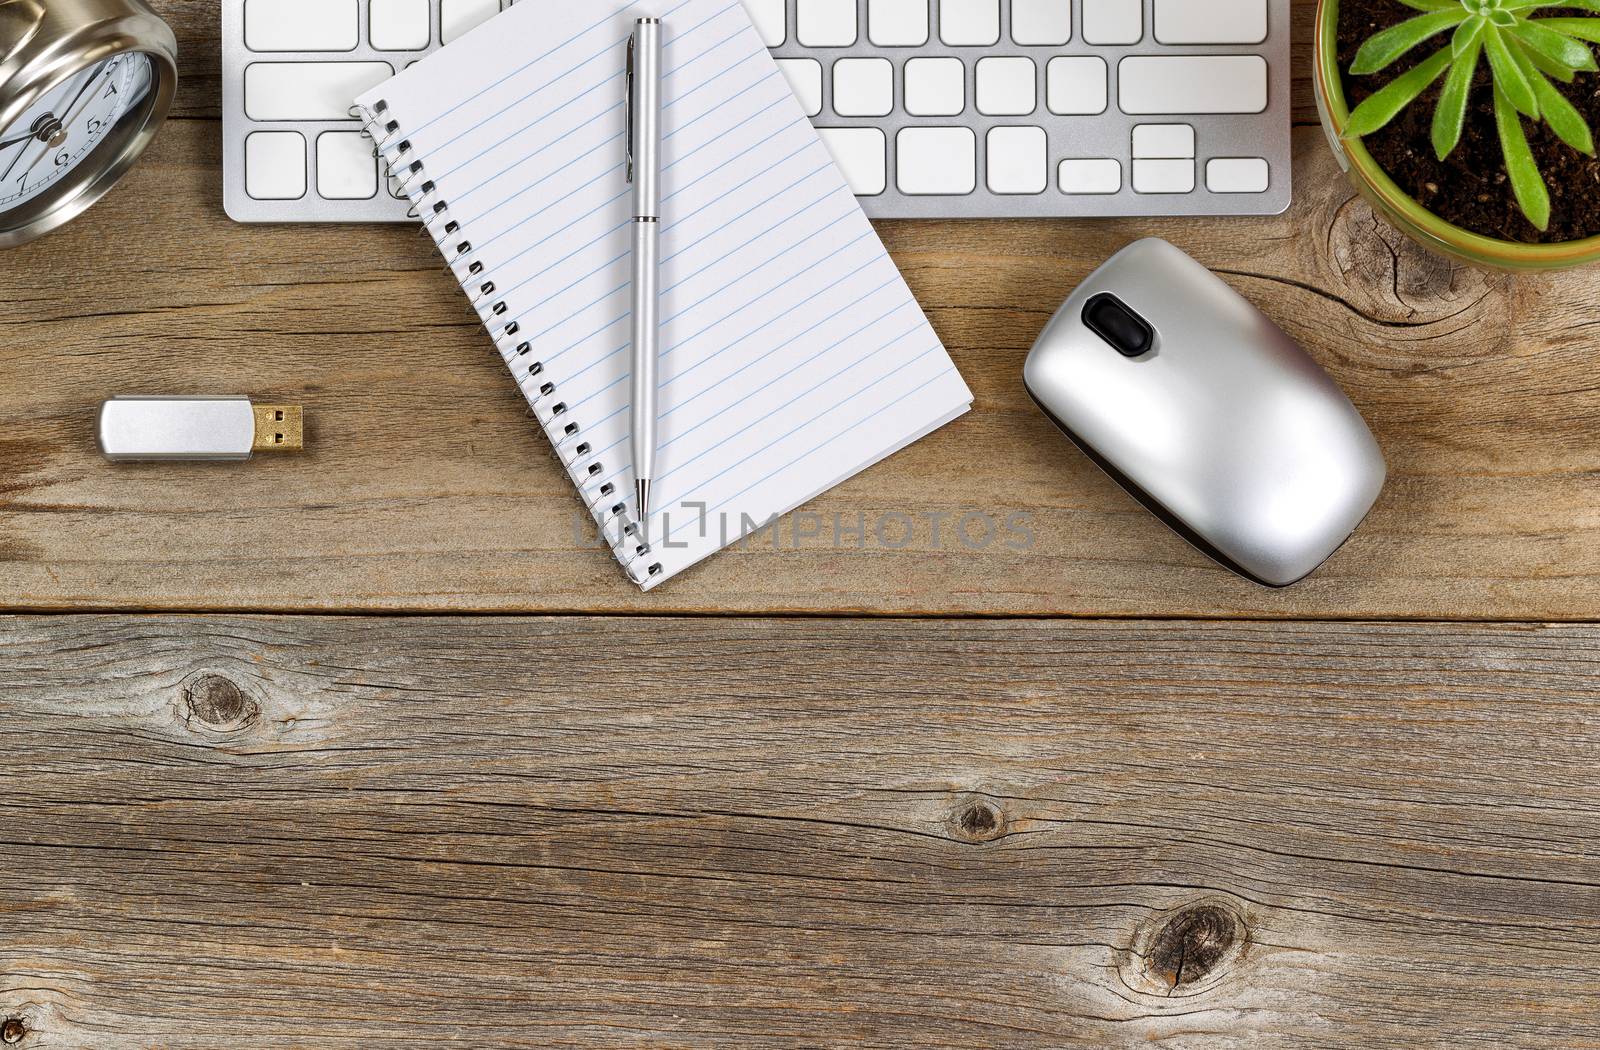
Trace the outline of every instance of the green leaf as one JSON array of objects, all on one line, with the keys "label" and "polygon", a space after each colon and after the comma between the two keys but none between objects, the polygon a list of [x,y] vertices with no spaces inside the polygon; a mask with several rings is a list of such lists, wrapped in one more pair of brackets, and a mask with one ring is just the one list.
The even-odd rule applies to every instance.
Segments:
[{"label": "green leaf", "polygon": [[1530,22],[1570,37],[1593,42],[1600,42],[1600,18],[1551,18]]},{"label": "green leaf", "polygon": [[1474,18],[1465,22],[1457,29],[1452,38],[1451,47],[1453,56],[1458,59],[1463,55],[1469,46],[1479,45],[1485,24],[1483,20]]},{"label": "green leaf", "polygon": [[1593,155],[1594,145],[1592,136],[1585,120],[1579,112],[1537,69],[1534,62],[1535,55],[1519,45],[1514,50],[1514,54],[1533,87],[1539,102],[1542,118],[1565,143],[1578,151]]},{"label": "green leaf", "polygon": [[1465,52],[1454,60],[1445,81],[1432,123],[1432,142],[1437,156],[1441,161],[1452,152],[1458,143],[1463,129],[1470,89],[1481,51],[1481,40],[1474,34]]},{"label": "green leaf", "polygon": [[[1427,12],[1451,9],[1459,6],[1459,0],[1400,0],[1401,3],[1416,10]],[[1536,0],[1541,3],[1554,3],[1561,2],[1561,0]]]},{"label": "green leaf", "polygon": [[1534,118],[1538,117],[1537,101],[1532,86],[1507,44],[1501,31],[1493,25],[1487,25],[1484,34],[1485,49],[1492,71],[1496,90],[1505,94],[1507,100],[1520,112]]},{"label": "green leaf", "polygon": [[1594,72],[1598,69],[1592,50],[1584,44],[1560,32],[1531,21],[1521,23],[1509,31],[1513,37],[1534,53],[1540,54],[1561,65],[1579,71]]},{"label": "green leaf", "polygon": [[1507,171],[1515,197],[1522,212],[1535,227],[1542,231],[1548,228],[1550,213],[1549,195],[1527,142],[1517,107],[1497,86],[1495,92],[1495,118]]},{"label": "green leaf", "polygon": [[1568,99],[1543,78],[1539,77],[1535,82],[1535,89],[1540,98],[1541,113],[1544,120],[1563,142],[1580,152],[1593,156],[1596,150],[1591,132],[1584,118]]},{"label": "green leaf", "polygon": [[1397,77],[1365,100],[1352,112],[1346,134],[1352,137],[1362,137],[1373,133],[1385,126],[1402,110],[1441,75],[1451,62],[1451,51],[1448,46],[1441,49],[1428,59]]},{"label": "green leaf", "polygon": [[1468,12],[1458,4],[1453,10],[1444,10],[1415,17],[1374,35],[1364,42],[1354,59],[1349,71],[1353,75],[1364,75],[1380,71],[1424,41],[1461,23],[1469,17]]},{"label": "green leaf", "polygon": [[1554,62],[1542,55],[1530,51],[1518,42],[1516,49],[1517,53],[1526,57],[1535,69],[1568,85],[1576,79],[1576,71],[1570,68]]}]

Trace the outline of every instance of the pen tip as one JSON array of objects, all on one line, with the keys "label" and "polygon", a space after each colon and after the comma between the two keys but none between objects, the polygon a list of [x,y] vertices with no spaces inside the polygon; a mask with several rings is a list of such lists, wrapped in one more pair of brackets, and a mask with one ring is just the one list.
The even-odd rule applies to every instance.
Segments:
[{"label": "pen tip", "polygon": [[638,512],[641,521],[648,517],[650,512],[650,505],[649,500],[651,484],[650,480],[639,479],[636,483],[637,502]]}]

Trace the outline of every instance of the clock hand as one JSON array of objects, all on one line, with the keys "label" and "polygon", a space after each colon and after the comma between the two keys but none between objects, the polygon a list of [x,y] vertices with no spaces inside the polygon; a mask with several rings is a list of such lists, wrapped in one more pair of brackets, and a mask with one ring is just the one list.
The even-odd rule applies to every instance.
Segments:
[{"label": "clock hand", "polygon": [[[12,171],[27,151],[26,141],[25,139],[23,148],[19,150],[3,174],[0,174],[0,183],[5,182],[9,177]],[[28,137],[31,140],[33,136]]]},{"label": "clock hand", "polygon": [[88,100],[84,97],[86,92],[105,74],[106,70],[102,68],[80,90],[69,105],[69,115],[61,120],[62,126],[69,126],[81,110],[78,108],[79,100],[83,98],[83,105],[87,105]]}]

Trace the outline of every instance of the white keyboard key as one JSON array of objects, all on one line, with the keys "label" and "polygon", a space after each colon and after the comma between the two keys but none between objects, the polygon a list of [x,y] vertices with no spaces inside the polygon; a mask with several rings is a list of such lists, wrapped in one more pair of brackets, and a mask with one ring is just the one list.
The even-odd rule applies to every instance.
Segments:
[{"label": "white keyboard key", "polygon": [[245,73],[245,108],[248,116],[255,120],[348,120],[354,99],[394,75],[394,68],[386,62],[256,62],[247,67]]},{"label": "white keyboard key", "polygon": [[987,115],[1023,115],[1032,113],[1037,107],[1037,68],[1032,59],[1025,57],[984,57],[976,65],[976,99],[978,111]]},{"label": "white keyboard key", "polygon": [[1059,46],[1071,41],[1071,0],[1012,0],[1012,40],[1019,45],[1036,45]]},{"label": "white keyboard key", "polygon": [[1267,63],[1260,55],[1207,56],[1137,56],[1123,59],[1119,65],[1119,104],[1123,112],[1130,114],[1175,114],[1260,113],[1267,107]]},{"label": "white keyboard key", "polygon": [[1063,193],[1075,195],[1094,194],[1114,194],[1120,191],[1122,183],[1120,162],[1114,158],[1064,159],[1058,167],[1058,182]]},{"label": "white keyboard key", "polygon": [[856,0],[797,0],[797,18],[796,35],[801,45],[816,47],[840,47],[855,44],[858,34]]},{"label": "white keyboard key", "polygon": [[897,158],[896,179],[900,192],[908,195],[969,194],[976,188],[976,139],[972,129],[965,127],[905,127],[898,132],[896,143]]},{"label": "white keyboard key", "polygon": [[999,42],[1000,0],[940,0],[940,38],[946,45],[963,46],[988,46]]},{"label": "white keyboard key", "polygon": [[425,49],[431,41],[431,12],[429,0],[370,0],[370,40],[374,49],[407,51]]},{"label": "white keyboard key", "polygon": [[246,191],[250,197],[263,200],[290,200],[305,197],[307,180],[305,138],[297,131],[253,132],[245,140]]},{"label": "white keyboard key", "polygon": [[1108,104],[1108,68],[1104,60],[1095,56],[1064,56],[1050,59],[1046,70],[1047,92],[1047,106],[1051,112],[1064,115],[1090,115],[1104,113]]},{"label": "white keyboard key", "polygon": [[1267,160],[1260,158],[1218,158],[1208,161],[1206,168],[1206,186],[1213,193],[1263,193],[1269,188],[1269,166]]},{"label": "white keyboard key", "polygon": [[445,45],[476,28],[499,12],[499,0],[440,0],[441,40]]},{"label": "white keyboard key", "polygon": [[[1143,38],[1143,0],[1083,0],[1082,35],[1087,43],[1098,45],[1134,44]],[[1209,4],[1200,0],[1183,0],[1199,8],[1205,8]]]},{"label": "white keyboard key", "polygon": [[378,187],[378,173],[377,160],[373,155],[371,142],[362,132],[328,132],[319,136],[317,142],[317,185],[319,194],[326,199],[369,199],[376,195]]},{"label": "white keyboard key", "polygon": [[1132,139],[1133,157],[1137,159],[1191,159],[1195,157],[1195,136],[1193,127],[1186,124],[1145,124],[1134,126]]},{"label": "white keyboard key", "polygon": [[245,7],[245,46],[254,51],[350,51],[357,46],[359,35],[357,0],[247,0]]},{"label": "white keyboard key", "polygon": [[778,47],[787,40],[786,14],[786,0],[744,0],[745,7],[765,46],[769,47]]},{"label": "white keyboard key", "polygon": [[1177,194],[1193,192],[1195,186],[1195,162],[1188,159],[1134,159],[1133,164],[1133,186],[1136,192],[1150,194]]},{"label": "white keyboard key", "polygon": [[777,63],[788,81],[793,92],[808,117],[815,116],[821,112],[823,95],[823,74],[821,64],[812,58],[778,59]]},{"label": "white keyboard key", "polygon": [[1258,44],[1266,39],[1268,27],[1268,0],[1207,0],[1203,3],[1192,0],[1154,0],[1154,34],[1158,42],[1168,45],[1203,44]]},{"label": "white keyboard key", "polygon": [[893,64],[886,58],[841,58],[834,63],[833,70],[834,81],[833,108],[836,113],[847,116],[885,116],[893,109]]},{"label": "white keyboard key", "polygon": [[986,181],[990,191],[999,194],[1036,194],[1044,191],[1048,182],[1046,133],[1042,127],[1025,127],[996,127],[989,130],[986,139]]},{"label": "white keyboard key", "polygon": [[904,107],[909,114],[916,116],[951,116],[959,114],[965,109],[965,64],[957,58],[912,58],[905,63]]},{"label": "white keyboard key", "polygon": [[868,38],[875,46],[921,46],[929,41],[929,0],[868,0]]},{"label": "white keyboard key", "polygon": [[851,191],[859,196],[873,196],[883,193],[886,187],[886,139],[882,130],[875,128],[818,128],[818,133],[844,175]]}]

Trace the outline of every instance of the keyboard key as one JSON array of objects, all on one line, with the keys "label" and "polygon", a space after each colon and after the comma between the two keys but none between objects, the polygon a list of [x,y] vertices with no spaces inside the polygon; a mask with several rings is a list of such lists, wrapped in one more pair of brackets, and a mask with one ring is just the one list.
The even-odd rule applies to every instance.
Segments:
[{"label": "keyboard key", "polygon": [[1108,104],[1108,68],[1104,60],[1095,56],[1052,57],[1046,68],[1047,106],[1052,113],[1067,115],[1090,115],[1104,113]]},{"label": "keyboard key", "polygon": [[1206,168],[1206,183],[1209,190],[1216,193],[1263,193],[1269,188],[1269,166],[1267,160],[1260,158],[1219,158],[1208,161]]},{"label": "keyboard key", "polygon": [[357,46],[359,34],[357,0],[247,0],[245,7],[245,46],[254,51],[350,51]]},{"label": "keyboard key", "polygon": [[785,0],[744,0],[745,7],[765,46],[769,47],[778,47],[786,41],[787,36]]},{"label": "keyboard key", "polygon": [[1071,0],[1012,0],[1012,39],[1016,44],[1057,46],[1071,42]]},{"label": "keyboard key", "polygon": [[431,38],[431,12],[429,0],[370,0],[370,40],[373,48],[380,50],[421,50],[429,45]]},{"label": "keyboard key", "polygon": [[834,81],[833,108],[836,113],[847,116],[885,116],[893,109],[893,64],[885,58],[842,58],[835,62],[833,68]]},{"label": "keyboard key", "polygon": [[317,142],[317,184],[319,195],[329,199],[369,199],[376,195],[378,187],[378,171],[377,160],[373,155],[371,142],[362,132],[328,132],[319,136]]},{"label": "keyboard key", "polygon": [[1075,195],[1092,194],[1114,194],[1120,191],[1122,183],[1121,165],[1116,159],[1068,159],[1061,162],[1058,169],[1058,181],[1062,193]]},{"label": "keyboard key", "polygon": [[1000,0],[940,0],[940,38],[946,45],[963,46],[989,46],[999,41]]},{"label": "keyboard key", "polygon": [[1267,63],[1259,55],[1227,55],[1223,56],[1141,56],[1124,58],[1119,65],[1119,104],[1123,112],[1131,114],[1166,114],[1259,113],[1267,107]]},{"label": "keyboard key", "polygon": [[886,187],[886,139],[882,130],[875,128],[818,128],[818,133],[843,173],[852,192],[859,196],[873,196],[883,193]]},{"label": "keyboard key", "polygon": [[444,45],[469,32],[499,12],[499,0],[440,0],[441,38]]},{"label": "keyboard key", "polygon": [[1198,3],[1193,0],[1155,0],[1154,15],[1154,35],[1160,43],[1170,45],[1199,44],[1256,44],[1266,40],[1268,26],[1268,0],[1209,0],[1205,3]]},{"label": "keyboard key", "polygon": [[906,127],[898,131],[896,179],[900,192],[907,195],[970,194],[976,187],[976,139],[972,129],[965,127]]},{"label": "keyboard key", "polygon": [[1044,191],[1047,184],[1047,142],[1045,130],[1039,127],[996,127],[990,129],[986,138],[986,181],[990,191],[999,194],[1036,194]]},{"label": "keyboard key", "polygon": [[987,115],[1023,115],[1032,113],[1037,107],[1037,94],[1036,90],[1037,68],[1032,59],[1025,57],[984,57],[976,65],[976,98],[978,111]]},{"label": "keyboard key", "polygon": [[868,38],[875,46],[921,46],[929,41],[929,0],[868,0]]},{"label": "keyboard key", "polygon": [[808,117],[815,116],[821,112],[823,93],[823,74],[821,64],[812,58],[778,59],[777,63],[788,81],[792,90]]},{"label": "keyboard key", "polygon": [[965,66],[961,60],[953,58],[912,58],[905,63],[904,107],[913,116],[950,116],[960,114],[965,108]]},{"label": "keyboard key", "polygon": [[797,21],[796,34],[801,45],[816,47],[840,47],[855,44],[858,34],[856,0],[796,0]]},{"label": "keyboard key", "polygon": [[246,138],[246,190],[250,197],[265,200],[280,200],[299,199],[305,195],[307,186],[305,138],[298,132],[254,132]]},{"label": "keyboard key", "polygon": [[386,62],[257,62],[245,69],[245,108],[248,116],[255,120],[348,120],[353,99],[394,75],[394,68]]},{"label": "keyboard key", "polygon": [[1193,126],[1185,124],[1146,124],[1135,126],[1132,139],[1133,155],[1134,159],[1191,159],[1195,157],[1195,138]]},{"label": "keyboard key", "polygon": [[[1132,44],[1139,42],[1143,35],[1143,0],[1083,0],[1082,31],[1084,40],[1090,44],[1103,45]],[[1205,9],[1210,5],[1196,0],[1179,0],[1191,4],[1200,9]]]},{"label": "keyboard key", "polygon": [[1193,192],[1195,185],[1195,162],[1188,159],[1134,159],[1133,164],[1133,186],[1136,192],[1150,194],[1175,194]]}]

